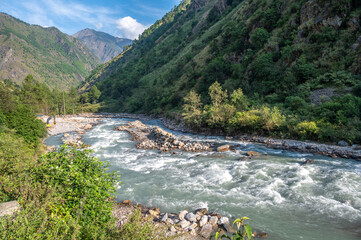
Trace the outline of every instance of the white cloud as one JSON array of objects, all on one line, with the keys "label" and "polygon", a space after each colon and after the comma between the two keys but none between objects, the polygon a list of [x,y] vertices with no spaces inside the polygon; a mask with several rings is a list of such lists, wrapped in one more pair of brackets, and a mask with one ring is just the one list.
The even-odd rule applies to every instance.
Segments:
[{"label": "white cloud", "polygon": [[102,28],[103,26],[103,24],[102,23],[98,23],[95,25],[98,30]]},{"label": "white cloud", "polygon": [[122,32],[123,37],[131,39],[135,39],[148,27],[144,25],[136,21],[136,20],[129,16],[122,18],[116,20],[116,25],[118,29]]}]

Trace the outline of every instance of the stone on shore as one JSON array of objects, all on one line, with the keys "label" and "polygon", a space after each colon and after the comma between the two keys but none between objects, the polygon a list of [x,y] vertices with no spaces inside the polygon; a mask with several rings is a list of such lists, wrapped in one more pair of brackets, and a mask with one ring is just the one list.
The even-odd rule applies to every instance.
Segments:
[{"label": "stone on shore", "polygon": [[0,206],[0,217],[7,215],[11,215],[20,210],[20,206],[18,202],[16,201],[10,201],[12,202],[1,203]]},{"label": "stone on shore", "polygon": [[178,223],[181,227],[183,229],[188,228],[186,227],[190,226],[190,222],[186,220],[183,220]]},{"label": "stone on shore", "polygon": [[225,152],[230,151],[230,145],[221,145],[223,146],[219,146],[216,151],[219,152]]},{"label": "stone on shore", "polygon": [[208,216],[207,215],[203,215],[201,218],[199,223],[200,227],[202,227],[206,224],[208,223]]},{"label": "stone on shore", "polygon": [[252,157],[256,157],[261,156],[261,153],[253,151],[250,151],[246,153],[247,156]]},{"label": "stone on shore", "polygon": [[185,217],[185,219],[191,222],[196,222],[197,221],[196,216],[195,214],[191,213],[187,213]]},{"label": "stone on shore", "polygon": [[184,220],[185,217],[188,212],[187,210],[184,210],[180,211],[180,212],[178,216],[180,220]]},{"label": "stone on shore", "polygon": [[201,230],[200,233],[201,236],[207,239],[209,239],[213,230],[212,226],[211,225],[207,223],[207,224],[204,225]]}]

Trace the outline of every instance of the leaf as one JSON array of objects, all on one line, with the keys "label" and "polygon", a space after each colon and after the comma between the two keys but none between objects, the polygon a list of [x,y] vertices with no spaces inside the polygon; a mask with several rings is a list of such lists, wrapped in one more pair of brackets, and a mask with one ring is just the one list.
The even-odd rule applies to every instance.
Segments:
[{"label": "leaf", "polygon": [[246,231],[248,239],[251,240],[252,238],[252,230],[250,225],[246,224],[245,223],[244,227]]},{"label": "leaf", "polygon": [[244,217],[241,219],[246,220],[251,220],[251,219],[247,217]]},{"label": "leaf", "polygon": [[230,237],[224,234],[221,236],[221,239],[226,238],[232,240]]},{"label": "leaf", "polygon": [[238,231],[243,223],[243,219],[237,219],[233,222],[232,227],[235,223],[237,225],[237,229]]},{"label": "leaf", "polygon": [[217,233],[216,231],[215,240],[218,240],[220,234],[219,230]]}]

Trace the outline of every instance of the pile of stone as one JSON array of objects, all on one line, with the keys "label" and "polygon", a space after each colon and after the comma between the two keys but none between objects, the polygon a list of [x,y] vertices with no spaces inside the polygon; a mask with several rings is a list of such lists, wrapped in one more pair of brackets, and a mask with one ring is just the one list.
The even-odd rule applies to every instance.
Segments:
[{"label": "pile of stone", "polygon": [[[126,224],[131,213],[136,208],[141,210],[143,217],[150,218],[154,221],[157,226],[166,230],[166,236],[183,236],[183,239],[208,239],[219,229],[221,230],[221,234],[226,234],[230,235],[236,231],[232,226],[229,218],[221,216],[222,215],[212,212],[211,213],[205,208],[201,208],[189,213],[187,210],[183,210],[178,213],[173,213],[161,212],[159,208],[153,207],[148,208],[138,204],[134,205],[128,200],[121,202],[113,212],[113,216],[118,219],[117,224],[120,227]],[[263,232],[259,233],[253,232],[254,237],[260,237],[264,238],[268,237],[268,234]]]},{"label": "pile of stone", "polygon": [[82,136],[80,134],[76,133],[72,134],[66,133],[64,133],[64,135],[61,139],[63,143],[73,147],[81,148],[85,145],[82,140]]},{"label": "pile of stone", "polygon": [[198,152],[207,151],[211,150],[211,145],[210,143],[182,140],[170,133],[165,131],[158,127],[148,127],[144,124],[139,121],[132,121],[124,125],[115,128],[115,130],[122,131],[126,131],[132,136],[132,140],[137,142],[136,147],[139,149],[156,149],[164,152],[174,150],[180,150],[190,152]]},{"label": "pile of stone", "polygon": [[361,160],[361,147],[357,145],[349,146],[345,146],[346,144],[341,141],[339,143],[340,146],[323,144],[310,142],[305,142],[294,140],[290,140],[276,139],[264,137],[243,135],[238,140],[245,141],[256,142],[266,144],[267,147],[275,149],[279,149],[286,150],[303,152],[323,155],[335,158],[341,157],[342,158],[349,158],[357,160]]}]

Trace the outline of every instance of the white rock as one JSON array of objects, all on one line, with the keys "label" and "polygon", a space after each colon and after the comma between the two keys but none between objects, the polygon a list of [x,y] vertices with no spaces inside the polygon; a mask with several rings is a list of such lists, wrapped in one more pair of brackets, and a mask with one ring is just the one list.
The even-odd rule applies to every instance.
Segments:
[{"label": "white rock", "polygon": [[183,220],[178,223],[181,227],[183,229],[188,228],[186,227],[190,226],[190,222],[186,220]]},{"label": "white rock", "polygon": [[203,226],[200,232],[200,235],[205,238],[208,239],[209,239],[210,236],[212,232],[212,226],[209,224],[207,224]]},{"label": "white rock", "polygon": [[211,216],[209,220],[209,224],[212,226],[215,226],[216,225],[218,221],[218,217],[216,216]]},{"label": "white rock", "polygon": [[207,224],[208,220],[208,216],[204,215],[201,217],[199,224],[201,228],[202,227],[206,224]]},{"label": "white rock", "polygon": [[166,222],[166,221],[168,218],[168,214],[166,213],[162,216],[161,221],[162,222]]},{"label": "white rock", "polygon": [[221,217],[218,221],[218,225],[230,224],[229,223],[229,219],[226,217]]},{"label": "white rock", "polygon": [[185,210],[181,210],[183,211],[180,211],[179,215],[179,219],[182,220],[184,220],[185,215],[189,212]]},{"label": "white rock", "polygon": [[197,220],[195,214],[191,213],[187,213],[185,217],[185,219],[191,222],[196,222]]}]

